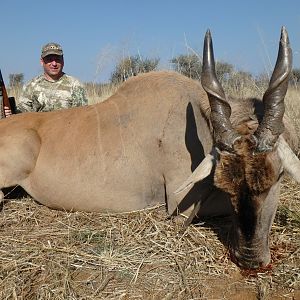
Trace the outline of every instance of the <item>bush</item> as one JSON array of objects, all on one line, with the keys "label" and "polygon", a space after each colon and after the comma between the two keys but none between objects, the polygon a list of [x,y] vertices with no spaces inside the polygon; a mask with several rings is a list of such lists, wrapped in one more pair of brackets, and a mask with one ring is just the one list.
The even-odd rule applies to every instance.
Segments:
[{"label": "bush", "polygon": [[[198,55],[194,54],[190,54],[186,55],[180,55],[171,59],[170,61],[173,65],[174,70],[190,78],[196,79],[200,80],[201,76],[202,68],[202,62]],[[228,82],[232,76],[236,73],[234,69],[233,65],[225,62],[217,61],[215,66],[216,68],[216,73],[217,77],[221,84]]]},{"label": "bush", "polygon": [[196,54],[191,54],[193,55],[180,55],[171,59],[171,61],[170,61],[173,65],[174,70],[190,78],[196,79],[200,80],[201,74],[202,64],[199,58]]},{"label": "bush", "polygon": [[113,73],[112,74],[110,79],[111,83],[117,84],[121,82],[126,81],[129,77],[138,75],[140,73],[144,73],[152,71],[156,69],[159,62],[159,58],[150,59],[146,58],[144,59],[138,55],[134,56],[130,56],[123,59],[118,63]]}]

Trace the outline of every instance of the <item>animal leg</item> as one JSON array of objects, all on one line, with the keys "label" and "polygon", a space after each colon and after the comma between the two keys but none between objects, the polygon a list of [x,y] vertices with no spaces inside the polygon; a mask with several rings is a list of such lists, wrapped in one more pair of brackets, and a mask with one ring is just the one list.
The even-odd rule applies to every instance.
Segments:
[{"label": "animal leg", "polygon": [[[17,185],[22,185],[22,182],[28,177],[35,167],[37,158],[39,153],[40,145],[40,139],[38,135],[35,130],[29,129],[24,129],[17,132],[13,132],[9,135],[2,136],[0,139],[0,189]],[[0,199],[3,197],[3,193],[1,190]]]}]

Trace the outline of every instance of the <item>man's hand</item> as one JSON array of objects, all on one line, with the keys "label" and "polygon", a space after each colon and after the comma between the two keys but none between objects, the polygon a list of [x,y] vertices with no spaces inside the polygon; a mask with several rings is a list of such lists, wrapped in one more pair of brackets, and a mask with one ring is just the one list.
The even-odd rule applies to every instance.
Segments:
[{"label": "man's hand", "polygon": [[10,117],[12,114],[11,110],[8,108],[10,107],[4,106],[4,113],[6,117]]}]

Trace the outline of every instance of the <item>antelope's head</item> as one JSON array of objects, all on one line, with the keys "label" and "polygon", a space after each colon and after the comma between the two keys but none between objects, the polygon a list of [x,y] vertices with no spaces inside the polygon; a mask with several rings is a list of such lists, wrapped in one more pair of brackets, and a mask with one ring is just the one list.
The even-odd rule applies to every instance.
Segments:
[{"label": "antelope's head", "polygon": [[211,121],[213,129],[214,145],[213,154],[208,154],[191,176],[177,191],[184,189],[214,172],[214,185],[229,195],[233,209],[233,231],[232,242],[233,253],[239,265],[243,267],[254,268],[266,266],[270,261],[269,238],[270,229],[275,216],[279,199],[279,187],[283,172],[287,171],[294,179],[300,183],[300,163],[298,159],[282,136],[284,129],[283,121],[284,109],[284,98],[287,92],[289,76],[292,68],[292,54],[286,29],[282,28],[277,61],[269,85],[263,97],[264,115],[257,129],[247,134],[242,134],[232,126],[230,119],[231,109],[221,85],[216,76],[212,41],[210,31],[207,32],[204,40],[203,63],[201,82],[208,96],[211,109]]}]

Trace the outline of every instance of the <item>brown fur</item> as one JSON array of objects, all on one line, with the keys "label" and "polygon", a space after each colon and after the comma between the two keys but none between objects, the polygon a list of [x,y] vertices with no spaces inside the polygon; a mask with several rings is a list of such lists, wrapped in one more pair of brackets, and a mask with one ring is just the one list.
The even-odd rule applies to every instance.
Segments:
[{"label": "brown fur", "polygon": [[[213,142],[209,125],[209,103],[206,94],[198,82],[174,72],[151,72],[130,79],[121,86],[117,92],[104,102],[89,106],[44,113],[28,113],[18,114],[0,121],[0,189],[18,184],[38,201],[50,207],[74,211],[130,211],[144,208],[167,201],[169,211],[174,212],[183,195],[174,196],[174,191],[191,172],[191,167],[197,166],[207,153],[211,150]],[[192,195],[182,210],[187,210],[196,197]],[[27,140],[31,142],[24,145]]]},{"label": "brown fur", "polygon": [[[234,128],[241,134],[246,135],[252,134],[257,130],[258,125],[262,118],[264,113],[264,107],[262,101],[259,99],[253,98],[241,99],[231,98],[227,98],[231,108],[231,113],[230,120]],[[285,128],[283,135],[285,139],[288,143],[292,150],[296,153],[299,148],[299,141],[298,136],[295,125],[291,119],[286,115],[284,115],[283,121]]]},{"label": "brown fur", "polygon": [[233,154],[221,152],[219,161],[216,167],[214,179],[216,186],[232,196],[234,208],[238,204],[236,202],[241,192],[246,188],[252,195],[258,195],[266,191],[276,182],[278,170],[275,170],[272,161],[272,153],[256,153],[255,150],[256,142],[250,138],[246,137],[236,141],[234,147],[235,153]]}]

